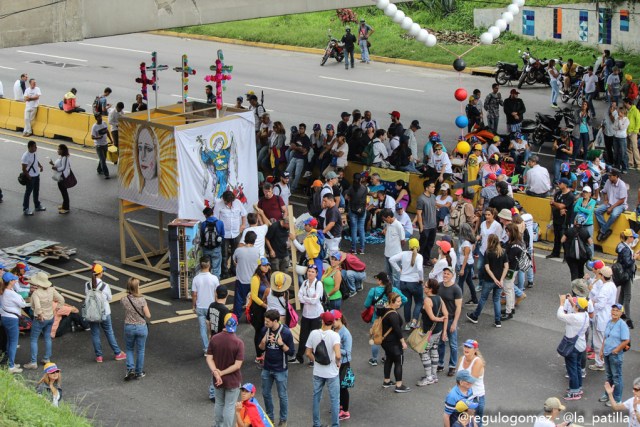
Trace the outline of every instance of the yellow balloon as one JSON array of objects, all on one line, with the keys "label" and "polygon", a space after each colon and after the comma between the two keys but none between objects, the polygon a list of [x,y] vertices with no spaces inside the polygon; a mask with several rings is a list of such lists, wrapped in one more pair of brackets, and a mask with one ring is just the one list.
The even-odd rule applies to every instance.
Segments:
[{"label": "yellow balloon", "polygon": [[464,155],[469,153],[471,150],[470,144],[468,142],[464,141],[460,141],[457,145],[457,151],[462,154]]}]

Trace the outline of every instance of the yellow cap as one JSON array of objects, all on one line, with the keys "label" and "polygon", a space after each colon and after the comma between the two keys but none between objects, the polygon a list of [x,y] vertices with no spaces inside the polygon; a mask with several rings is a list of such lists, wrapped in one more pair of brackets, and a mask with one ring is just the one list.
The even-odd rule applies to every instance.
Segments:
[{"label": "yellow cap", "polygon": [[629,80],[633,80],[633,76],[629,74],[625,74],[625,79],[631,81]]},{"label": "yellow cap", "polygon": [[493,141],[495,142],[499,142],[501,140],[500,136],[496,135],[493,137]]},{"label": "yellow cap", "polygon": [[104,269],[102,265],[95,263],[92,268],[93,274],[99,274],[103,273]]},{"label": "yellow cap", "polygon": [[414,238],[410,238],[408,243],[409,247],[410,250],[417,249],[420,247],[418,239]]}]

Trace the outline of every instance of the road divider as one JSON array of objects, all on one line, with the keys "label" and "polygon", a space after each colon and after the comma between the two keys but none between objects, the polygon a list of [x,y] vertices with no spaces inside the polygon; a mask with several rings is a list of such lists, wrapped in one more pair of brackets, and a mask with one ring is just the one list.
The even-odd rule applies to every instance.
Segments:
[{"label": "road divider", "polygon": [[81,145],[85,145],[85,140],[87,136],[89,125],[92,120],[91,114],[75,113],[68,114],[62,110],[50,108],[47,125],[44,131],[44,137],[48,138],[63,137],[69,138],[75,143]]},{"label": "road divider", "polygon": [[24,129],[24,117],[25,103],[17,101],[10,101],[10,107],[9,114],[5,123],[5,128],[9,130],[16,131]]}]

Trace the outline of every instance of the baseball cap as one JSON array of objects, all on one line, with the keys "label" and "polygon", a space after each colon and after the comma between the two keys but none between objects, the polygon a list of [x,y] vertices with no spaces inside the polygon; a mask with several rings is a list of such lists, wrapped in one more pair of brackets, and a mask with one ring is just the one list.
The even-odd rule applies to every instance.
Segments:
[{"label": "baseball cap", "polygon": [[28,265],[26,263],[22,262],[18,262],[15,267],[19,269],[24,269],[26,271],[30,271],[30,269]]},{"label": "baseball cap", "polygon": [[224,318],[225,330],[230,333],[235,333],[237,329],[238,322],[237,317],[236,315],[232,313],[228,313]]},{"label": "baseball cap", "polygon": [[255,393],[256,391],[256,387],[251,383],[246,383],[240,387],[241,389],[251,393]]},{"label": "baseball cap", "polygon": [[336,251],[331,254],[331,257],[336,259],[336,260],[340,261],[342,256],[340,251]]},{"label": "baseball cap", "polygon": [[327,180],[334,179],[338,178],[338,175],[333,171],[329,171],[325,176]]},{"label": "baseball cap", "polygon": [[613,273],[611,267],[607,266],[604,267],[600,269],[600,274],[601,272],[602,276],[608,279],[609,279],[612,277]]},{"label": "baseball cap", "polygon": [[570,171],[570,167],[569,163],[562,163],[561,166],[561,172],[568,172]]},{"label": "baseball cap", "polygon": [[323,185],[322,181],[318,180],[314,180],[312,184],[312,187],[322,187]]},{"label": "baseball cap", "polygon": [[271,265],[269,261],[266,257],[260,257],[258,261],[258,265],[263,266],[267,266]]},{"label": "baseball cap", "polygon": [[11,281],[20,279],[15,275],[9,272],[5,272],[2,276],[2,280],[6,283],[10,282]]},{"label": "baseball cap", "polygon": [[320,131],[321,129],[321,125],[318,123],[317,123],[313,125],[313,131]]},{"label": "baseball cap", "polygon": [[625,310],[624,309],[623,305],[619,303],[616,303],[612,305],[611,308],[615,308],[621,311]]},{"label": "baseball cap", "polygon": [[401,204],[397,203],[395,207],[396,211],[398,211],[404,209],[404,208]]},{"label": "baseball cap", "polygon": [[415,238],[410,238],[408,242],[409,249],[411,250],[415,249],[419,249],[419,240]]},{"label": "baseball cap", "polygon": [[325,325],[330,325],[334,323],[335,319],[334,315],[331,312],[327,311],[328,312],[323,312],[320,316],[320,317]]},{"label": "baseball cap", "polygon": [[510,94],[519,94],[520,92],[515,89],[512,89],[510,92]]},{"label": "baseball cap", "polygon": [[327,124],[326,126],[326,130],[334,130],[334,126],[331,124]]},{"label": "baseball cap", "polygon": [[245,94],[248,96],[256,95],[255,94],[255,92],[253,91],[249,91]]},{"label": "baseball cap", "polygon": [[102,265],[95,263],[94,265],[93,263],[92,270],[93,274],[100,274],[104,272],[104,269]]},{"label": "baseball cap", "polygon": [[45,364],[43,369],[46,374],[54,373],[56,372],[60,372],[60,370],[55,363],[50,362]]},{"label": "baseball cap", "polygon": [[290,178],[290,173],[285,171],[285,172],[282,173],[282,178]]},{"label": "baseball cap", "polygon": [[237,101],[242,102],[243,102],[244,98],[242,96],[238,96],[237,99]]},{"label": "baseball cap", "polygon": [[479,346],[478,342],[472,339],[469,339],[465,341],[463,345],[464,347],[477,349]]},{"label": "baseball cap", "polygon": [[566,409],[564,405],[562,405],[562,404],[558,398],[554,397],[549,397],[551,398],[546,399],[544,405],[544,409],[548,411],[549,412],[553,409],[558,409],[562,411]]},{"label": "baseball cap", "polygon": [[443,271],[446,270],[450,271],[453,275],[454,273],[454,271],[452,267],[448,265],[447,265],[443,268]]},{"label": "baseball cap", "polygon": [[351,116],[351,114],[347,112],[342,112],[341,115],[342,118],[346,117]]},{"label": "baseball cap", "polygon": [[448,191],[450,187],[449,184],[445,183],[443,183],[440,188],[440,191]]},{"label": "baseball cap", "polygon": [[342,319],[343,316],[341,311],[340,310],[332,309],[334,310],[330,310],[330,312],[334,317],[335,320]]},{"label": "baseball cap", "polygon": [[444,253],[449,253],[449,252],[451,249],[451,243],[448,242],[443,240],[441,240],[436,242],[436,245],[441,248]]},{"label": "baseball cap", "polygon": [[475,150],[481,151],[482,149],[482,145],[478,143],[479,144],[475,144],[473,147],[474,151]]},{"label": "baseball cap", "polygon": [[493,180],[493,181],[497,180],[496,174],[494,173],[490,173],[485,176],[485,179]]},{"label": "baseball cap", "polygon": [[463,189],[459,189],[455,191],[455,195],[463,195],[464,191]]},{"label": "baseball cap", "polygon": [[570,183],[569,179],[562,177],[564,178],[560,178],[559,183],[565,184],[565,185],[569,186],[570,184]]},{"label": "baseball cap", "polygon": [[625,229],[622,234],[626,237],[631,237],[638,238],[638,234],[636,233],[631,229]]},{"label": "baseball cap", "polygon": [[400,118],[400,114],[399,112],[394,110],[390,113],[389,114],[393,117],[398,119]]},{"label": "baseball cap", "polygon": [[468,370],[462,370],[457,372],[456,377],[456,381],[459,382],[463,381],[468,382],[473,384],[478,380],[470,374]]},{"label": "baseball cap", "polygon": [[591,270],[599,270],[606,266],[602,260],[594,260],[592,261],[588,261],[587,264],[587,268]]},{"label": "baseball cap", "polygon": [[480,405],[471,399],[462,399],[457,402],[455,406],[456,411],[461,413],[466,411],[469,409],[475,410]]},{"label": "baseball cap", "polygon": [[584,186],[582,190],[583,192],[592,193],[592,190],[590,186]]},{"label": "baseball cap", "polygon": [[421,129],[420,124],[419,126],[419,121],[417,120],[413,120],[411,123],[411,127],[415,127],[417,129]]},{"label": "baseball cap", "polygon": [[468,101],[470,102],[475,100],[476,98],[472,95],[470,95]]},{"label": "baseball cap", "polygon": [[584,310],[585,309],[588,307],[588,301],[587,299],[583,297],[579,297],[578,299],[577,297],[576,303],[580,308]]},{"label": "baseball cap", "polygon": [[310,225],[312,227],[317,227],[318,223],[318,221],[314,218],[308,218],[308,219],[304,221],[305,226],[306,225]]}]

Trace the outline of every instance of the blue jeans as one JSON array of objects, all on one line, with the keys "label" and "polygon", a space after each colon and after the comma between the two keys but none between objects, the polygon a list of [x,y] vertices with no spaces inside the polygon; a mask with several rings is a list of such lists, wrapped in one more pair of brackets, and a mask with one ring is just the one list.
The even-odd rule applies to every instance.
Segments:
[{"label": "blue jeans", "polygon": [[15,364],[15,358],[17,349],[19,334],[19,322],[17,317],[11,316],[2,316],[2,325],[6,331],[7,339],[8,368],[13,368]]},{"label": "blue jeans", "polygon": [[550,82],[551,90],[551,102],[553,105],[557,105],[557,100],[559,93],[559,89],[557,80],[555,80]]},{"label": "blue jeans", "polygon": [[581,364],[582,352],[580,352],[574,348],[572,352],[569,356],[565,357],[565,365],[569,379],[569,393],[575,393],[581,390],[582,386],[582,375]]},{"label": "blue jeans", "polygon": [[351,247],[354,252],[358,247],[363,251],[365,247],[365,227],[366,211],[364,211],[360,214],[349,212],[349,220],[351,235]]},{"label": "blue jeans", "polygon": [[628,171],[628,158],[627,149],[626,138],[618,138],[614,136],[613,139],[613,147],[615,160],[615,164],[613,166],[623,171]]},{"label": "blue jeans", "polygon": [[339,427],[339,403],[340,385],[339,376],[331,378],[324,378],[313,375],[313,407],[312,411],[313,415],[313,427],[321,427],[320,414],[320,404],[322,396],[322,391],[326,383],[328,389],[331,406],[331,427]]},{"label": "blue jeans", "polygon": [[258,167],[265,166],[269,166],[268,168],[270,171],[270,161],[269,163],[270,155],[269,147],[270,146],[266,145],[260,148],[257,155],[257,161]]},{"label": "blue jeans", "polygon": [[[206,352],[208,348],[209,340],[209,329],[206,324],[206,315],[209,308],[196,308],[196,312],[199,325],[200,336],[202,341],[203,347],[204,352]],[[235,306],[234,309],[235,311]]]},{"label": "blue jeans", "polygon": [[604,365],[607,378],[606,380],[610,385],[615,386],[613,393],[614,398],[617,402],[621,402],[623,390],[623,379],[622,372],[623,356],[622,352],[616,355],[612,353],[608,355],[604,355]]},{"label": "blue jeans", "polygon": [[399,170],[407,172],[419,173],[421,172],[417,170],[414,162],[409,162],[409,164],[405,166],[399,166],[398,169]]},{"label": "blue jeans", "polygon": [[[143,372],[146,340],[148,335],[148,329],[146,324],[142,325],[138,324],[125,324],[124,328],[126,353],[126,362],[127,370],[135,370],[136,375]],[[137,353],[134,364],[134,352],[137,348]]]},{"label": "blue jeans", "polygon": [[293,178],[290,190],[292,193],[296,191],[298,186],[299,182],[304,170],[304,166],[305,162],[303,158],[296,158],[292,156],[288,166],[286,170]]},{"label": "blue jeans", "polygon": [[481,395],[483,396],[475,397],[475,401],[479,404],[475,411],[476,418],[476,422],[478,426],[478,427],[482,427],[482,416],[484,415],[485,401],[485,395]]},{"label": "blue jeans", "polygon": [[444,358],[447,344],[450,349],[449,368],[456,368],[457,361],[458,357],[458,345],[457,341],[458,333],[458,327],[454,333],[450,332],[451,325],[453,321],[454,313],[450,313],[451,318],[448,320],[447,327],[447,331],[448,341],[446,342],[440,340],[438,344],[438,358],[439,356],[438,366],[443,367],[445,363]]},{"label": "blue jeans", "polygon": [[352,270],[341,270],[342,280],[346,280],[346,282],[351,292],[362,290],[363,286],[362,284],[366,276],[366,271],[361,272],[357,272]]},{"label": "blue jeans", "polygon": [[399,281],[400,273],[392,267],[390,263],[389,262],[389,258],[391,257],[385,257],[385,271],[391,279],[393,287],[399,287]]},{"label": "blue jeans", "polygon": [[[477,304],[478,300],[475,288],[473,281],[473,264],[467,264],[465,268],[463,276],[458,276],[458,285],[464,293],[464,287],[465,283],[466,283],[470,293],[471,301]],[[459,272],[459,269],[456,270]]]},{"label": "blue jeans", "polygon": [[98,165],[97,169],[98,173],[104,174],[107,178],[109,175],[109,171],[107,167],[106,159],[108,150],[108,145],[104,145],[98,146],[96,144],[95,148],[98,156]]},{"label": "blue jeans", "polygon": [[54,318],[48,320],[40,321],[36,319],[33,321],[30,335],[31,363],[36,363],[38,355],[38,339],[41,333],[44,335],[45,349],[45,353],[43,359],[48,361],[51,359],[52,347],[51,329],[53,324]]},{"label": "blue jeans", "polygon": [[585,99],[587,102],[589,107],[589,111],[590,111],[592,117],[595,117],[596,115],[595,109],[593,103],[593,99],[596,93],[597,92],[587,93],[585,91]]},{"label": "blue jeans", "polygon": [[495,133],[497,133],[498,129],[499,121],[499,116],[495,116],[488,115],[487,118],[488,128],[489,128]]},{"label": "blue jeans", "polygon": [[119,355],[121,351],[116,341],[112,326],[111,316],[107,315],[105,319],[101,322],[90,322],[91,336],[96,357],[103,357],[102,346],[100,336],[100,327],[103,330],[106,338],[115,355]]},{"label": "blue jeans", "polygon": [[481,280],[482,293],[478,304],[473,314],[473,317],[478,318],[482,312],[484,306],[488,300],[490,294],[493,289],[494,322],[499,322],[501,315],[501,306],[500,301],[502,290],[501,288],[491,281],[485,281]]},{"label": "blue jeans", "polygon": [[363,39],[359,40],[359,44],[361,51],[361,60],[365,62],[369,62],[369,53],[367,45],[367,40]]},{"label": "blue jeans", "polygon": [[220,246],[216,248],[210,249],[203,248],[202,252],[203,256],[206,256],[210,258],[211,266],[211,273],[218,278],[222,277],[221,276],[222,254],[222,247]]},{"label": "blue jeans", "polygon": [[450,215],[450,211],[449,208],[445,207],[440,207],[442,208],[437,209],[436,216],[437,221],[444,221],[446,217]]},{"label": "blue jeans", "polygon": [[580,137],[575,147],[574,145],[573,157],[573,161],[576,162],[581,148],[583,151],[582,160],[586,161],[589,143],[589,133],[587,132],[585,133],[580,133]]},{"label": "blue jeans", "polygon": [[[407,299],[407,303],[404,306],[404,312],[405,322],[408,323],[413,319],[418,320],[424,299],[424,295],[422,287],[419,282],[410,282],[400,281],[400,289]],[[412,311],[411,304],[413,298],[414,306]]]},{"label": "blue jeans", "polygon": [[561,174],[561,165],[566,162],[568,162],[568,160],[563,160],[555,158],[554,163],[554,176],[553,180],[556,185],[559,181]]},{"label": "blue jeans", "polygon": [[236,284],[234,297],[233,312],[237,316],[238,321],[244,312],[244,307],[246,303],[247,296],[250,291],[250,284],[244,284],[236,280],[235,284]]},{"label": "blue jeans", "polygon": [[[29,209],[29,198],[33,192],[33,199],[35,208],[39,208],[41,205],[39,198],[40,176],[36,177],[31,177],[27,182],[25,188],[25,193],[23,199],[23,210]],[[37,168],[37,164],[33,166]]]},{"label": "blue jeans", "polygon": [[371,344],[371,349],[372,359],[376,360],[377,362],[379,354],[380,350],[380,346],[378,345],[373,344],[372,346]]},{"label": "blue jeans", "polygon": [[604,204],[603,204],[595,208],[595,213],[596,219],[600,226],[600,234],[603,234],[608,231],[613,224],[618,218],[624,210],[623,205],[619,205],[613,209],[607,221],[606,222],[604,218],[604,214],[609,206]]},{"label": "blue jeans", "polygon": [[[592,242],[596,238],[593,236],[594,228],[593,224],[589,225],[584,225],[583,228],[587,230],[589,234],[592,238]],[[595,253],[594,250],[594,245],[593,243],[589,245],[591,251],[592,257],[593,257]]]},{"label": "blue jeans", "polygon": [[275,381],[280,404],[280,421],[287,421],[288,415],[288,395],[287,391],[288,379],[288,370],[280,372],[276,372],[263,369],[261,374],[262,384],[262,393],[265,405],[265,410],[269,418],[275,423],[273,398],[271,393],[273,384]]},{"label": "blue jeans", "polygon": [[215,389],[214,421],[214,426],[219,427],[236,427],[235,418],[235,406],[238,400],[240,393],[240,388],[226,389],[221,387]]}]

